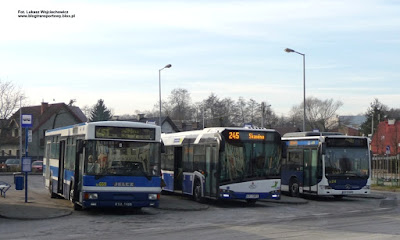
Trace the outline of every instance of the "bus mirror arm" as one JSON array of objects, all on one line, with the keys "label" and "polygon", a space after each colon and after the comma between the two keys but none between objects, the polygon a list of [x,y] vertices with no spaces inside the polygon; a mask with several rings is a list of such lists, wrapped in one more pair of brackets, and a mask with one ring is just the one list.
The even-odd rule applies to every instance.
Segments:
[{"label": "bus mirror arm", "polygon": [[161,143],[161,153],[165,153],[166,152],[164,143],[162,141]]},{"label": "bus mirror arm", "polygon": [[326,154],[326,143],[322,143],[321,146],[321,154],[324,155]]},{"label": "bus mirror arm", "polygon": [[84,141],[80,140],[78,140],[77,145],[78,143],[77,150],[78,148],[78,153],[83,153],[83,148],[84,150],[85,145]]}]

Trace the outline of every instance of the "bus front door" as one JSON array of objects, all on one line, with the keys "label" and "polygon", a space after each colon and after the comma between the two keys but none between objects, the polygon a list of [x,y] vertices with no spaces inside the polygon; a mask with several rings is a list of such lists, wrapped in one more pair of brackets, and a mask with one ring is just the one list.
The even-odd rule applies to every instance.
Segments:
[{"label": "bus front door", "polygon": [[174,188],[172,189],[177,190],[182,190],[183,178],[183,174],[182,151],[182,147],[175,147],[174,150]]},{"label": "bus front door", "polygon": [[66,142],[64,141],[60,141],[60,151],[59,158],[58,175],[58,184],[57,193],[59,193],[63,194],[64,175],[64,171],[65,153],[65,146]]},{"label": "bus front door", "polygon": [[317,167],[317,150],[313,149],[314,150],[308,149],[304,149],[303,153],[304,155],[304,161],[303,165],[304,169],[303,182],[303,192],[306,193],[314,193],[318,190],[313,188],[315,188],[317,173],[316,175]]},{"label": "bus front door", "polygon": [[207,196],[216,197],[217,190],[216,179],[217,163],[216,165],[217,154],[218,154],[216,146],[206,146],[206,173],[205,177],[206,181],[204,194]]}]

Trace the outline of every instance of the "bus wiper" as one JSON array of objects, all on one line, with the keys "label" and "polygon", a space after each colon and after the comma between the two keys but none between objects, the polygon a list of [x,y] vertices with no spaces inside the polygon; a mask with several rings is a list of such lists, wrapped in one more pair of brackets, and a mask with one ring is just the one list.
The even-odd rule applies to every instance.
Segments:
[{"label": "bus wiper", "polygon": [[139,170],[143,175],[144,176],[149,180],[151,180],[151,176],[150,176],[143,170],[142,165],[141,163],[135,162],[134,162],[133,166],[134,170]]},{"label": "bus wiper", "polygon": [[147,175],[147,174],[143,169],[139,168],[139,171],[149,180],[151,180],[151,176],[149,175]]}]

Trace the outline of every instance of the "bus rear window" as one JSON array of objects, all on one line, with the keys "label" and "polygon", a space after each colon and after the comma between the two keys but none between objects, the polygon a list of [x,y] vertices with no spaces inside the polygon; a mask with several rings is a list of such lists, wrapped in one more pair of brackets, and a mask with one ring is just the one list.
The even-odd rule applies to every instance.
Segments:
[{"label": "bus rear window", "polygon": [[367,139],[348,138],[326,138],[326,141],[327,147],[368,147],[367,140]]}]

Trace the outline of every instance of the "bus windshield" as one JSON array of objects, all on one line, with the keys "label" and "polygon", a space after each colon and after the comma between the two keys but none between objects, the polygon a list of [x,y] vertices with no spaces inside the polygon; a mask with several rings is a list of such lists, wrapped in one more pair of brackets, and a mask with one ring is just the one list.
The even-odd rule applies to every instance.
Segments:
[{"label": "bus windshield", "polygon": [[159,158],[160,148],[160,143],[129,142],[127,141],[87,141],[86,145],[85,162],[85,171],[86,175],[99,175],[108,176],[112,175],[123,176],[144,176],[148,177],[153,176],[160,176],[160,172],[159,168],[160,162]]},{"label": "bus windshield", "polygon": [[273,142],[248,142],[244,141],[236,142],[227,142],[225,144],[225,151],[221,157],[221,169],[220,182],[229,182],[241,181],[247,179],[252,179],[274,177],[279,176],[280,171],[281,145]]},{"label": "bus windshield", "polygon": [[368,149],[366,148],[345,147],[343,148],[337,147],[339,148],[327,148],[325,159],[325,173],[327,177],[332,176],[345,176],[368,177],[369,175],[369,160]]}]

